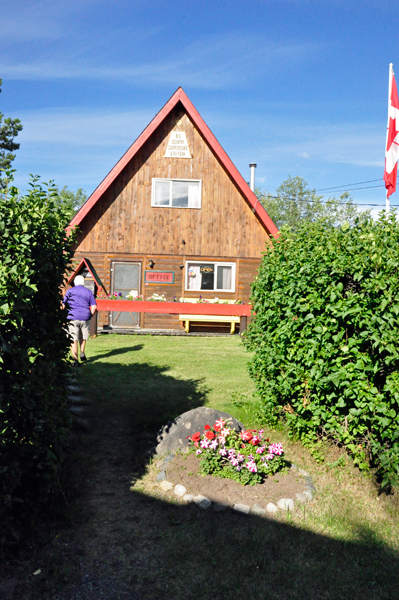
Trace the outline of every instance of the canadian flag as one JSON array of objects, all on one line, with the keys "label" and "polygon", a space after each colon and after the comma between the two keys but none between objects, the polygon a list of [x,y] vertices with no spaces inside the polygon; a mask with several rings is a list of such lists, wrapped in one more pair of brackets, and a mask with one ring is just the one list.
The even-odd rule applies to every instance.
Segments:
[{"label": "canadian flag", "polygon": [[396,191],[397,167],[397,162],[399,158],[399,105],[397,88],[394,75],[392,70],[391,74],[390,89],[386,146],[384,179],[387,192],[387,198]]}]

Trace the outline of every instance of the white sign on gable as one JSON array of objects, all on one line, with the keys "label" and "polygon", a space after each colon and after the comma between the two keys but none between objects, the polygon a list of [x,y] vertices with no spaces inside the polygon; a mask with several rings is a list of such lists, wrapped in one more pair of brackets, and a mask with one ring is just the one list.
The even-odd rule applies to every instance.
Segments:
[{"label": "white sign on gable", "polygon": [[164,157],[177,158],[191,158],[191,157],[185,132],[181,131],[172,131],[169,139],[166,151]]}]

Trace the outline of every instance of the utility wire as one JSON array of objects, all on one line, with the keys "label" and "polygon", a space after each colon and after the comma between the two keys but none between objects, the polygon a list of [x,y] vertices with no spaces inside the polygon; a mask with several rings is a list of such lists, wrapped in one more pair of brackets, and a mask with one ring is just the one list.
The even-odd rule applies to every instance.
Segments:
[{"label": "utility wire", "polygon": [[320,189],[316,189],[315,192],[329,191],[341,188],[345,188],[350,187],[354,185],[362,185],[368,183],[372,183],[383,180],[380,178],[378,179],[365,181],[353,183],[351,184],[340,185],[338,186]]},{"label": "utility wire", "polygon": [[[267,198],[276,199],[280,199],[287,200],[293,202],[314,202],[322,204],[335,203],[333,204],[344,205],[348,206],[352,204],[354,206],[374,206],[372,207],[381,206],[386,206],[383,204],[374,203],[356,202],[352,200],[349,200],[345,202],[341,202],[337,200],[322,200],[307,198],[300,198],[288,196],[275,196],[268,194],[265,198],[266,201]],[[399,206],[399,205],[395,205],[391,204],[391,207]],[[368,189],[367,187],[363,189]]]}]

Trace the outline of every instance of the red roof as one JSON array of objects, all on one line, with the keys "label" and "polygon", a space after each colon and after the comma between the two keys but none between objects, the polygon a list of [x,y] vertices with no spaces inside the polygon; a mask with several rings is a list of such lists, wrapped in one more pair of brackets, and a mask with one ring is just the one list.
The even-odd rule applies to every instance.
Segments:
[{"label": "red roof", "polygon": [[98,287],[98,292],[104,291],[106,293],[104,285],[98,275],[94,267],[91,262],[89,258],[83,258],[78,265],[70,275],[67,281],[69,285],[72,283],[76,275],[78,275],[81,270],[83,266],[86,266],[91,275],[95,281]]},{"label": "red roof", "polygon": [[180,86],[173,95],[113,168],[88,199],[71,221],[67,229],[68,233],[72,227],[80,224],[89,212],[126,166],[176,105],[181,102],[187,113],[209,145],[225,169],[242,193],[245,199],[265,229],[269,234],[274,235],[278,233],[277,228],[244,179],[219,143],[202,118],[181,87]]}]

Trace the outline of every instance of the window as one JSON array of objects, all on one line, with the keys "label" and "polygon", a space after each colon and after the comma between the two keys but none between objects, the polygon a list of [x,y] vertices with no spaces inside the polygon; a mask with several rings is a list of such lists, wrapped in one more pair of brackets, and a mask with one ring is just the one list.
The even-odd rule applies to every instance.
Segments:
[{"label": "window", "polygon": [[152,191],[151,206],[156,207],[194,208],[201,209],[201,180],[158,179],[152,179],[152,180]]},{"label": "window", "polygon": [[235,263],[186,262],[186,290],[195,291],[216,291],[235,292]]}]

